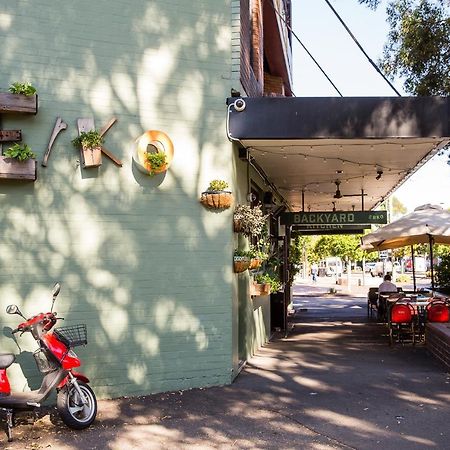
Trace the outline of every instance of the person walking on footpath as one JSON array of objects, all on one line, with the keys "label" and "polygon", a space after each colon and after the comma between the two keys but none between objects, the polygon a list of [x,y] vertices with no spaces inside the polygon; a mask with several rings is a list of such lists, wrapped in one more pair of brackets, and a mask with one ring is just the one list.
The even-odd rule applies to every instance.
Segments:
[{"label": "person walking on footpath", "polygon": [[313,283],[315,283],[317,282],[318,266],[316,263],[313,263],[311,267],[311,274]]}]

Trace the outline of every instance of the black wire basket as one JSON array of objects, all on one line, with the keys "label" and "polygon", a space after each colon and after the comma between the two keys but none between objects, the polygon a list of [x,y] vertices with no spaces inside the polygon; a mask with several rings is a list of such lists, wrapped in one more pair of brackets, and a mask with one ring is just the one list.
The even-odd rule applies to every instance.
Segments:
[{"label": "black wire basket", "polygon": [[80,324],[76,325],[57,328],[53,332],[61,342],[62,341],[66,346],[70,348],[87,344],[87,328],[85,324]]}]

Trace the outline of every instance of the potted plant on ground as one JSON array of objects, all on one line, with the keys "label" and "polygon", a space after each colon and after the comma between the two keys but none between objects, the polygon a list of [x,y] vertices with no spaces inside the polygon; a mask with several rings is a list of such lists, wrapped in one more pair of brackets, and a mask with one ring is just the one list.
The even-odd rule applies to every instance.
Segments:
[{"label": "potted plant on ground", "polygon": [[228,187],[228,183],[225,181],[216,179],[211,181],[209,185],[207,190],[202,193],[200,201],[203,205],[209,208],[222,209],[228,208],[231,206],[233,199],[231,191],[226,190]]},{"label": "potted plant on ground", "polygon": [[97,167],[101,165],[101,147],[104,141],[104,140],[99,131],[95,130],[84,132],[80,132],[79,136],[71,141],[75,147],[80,148],[81,154],[82,163],[84,168],[91,167]]},{"label": "potted plant on ground", "polygon": [[14,82],[16,83],[11,84],[9,88],[9,93],[0,93],[0,112],[15,112],[36,114],[38,107],[38,101],[36,88],[29,83]]},{"label": "potted plant on ground", "polygon": [[235,209],[233,218],[234,222],[234,231],[242,233],[248,237],[256,237],[262,234],[268,215],[264,215],[261,208],[261,205],[258,205],[252,208],[252,207],[245,205],[238,204]]},{"label": "potted plant on ground", "polygon": [[36,180],[36,166],[35,155],[31,149],[27,144],[20,144],[16,143],[5,151],[4,155],[0,157],[0,178],[23,180]]},{"label": "potted plant on ground", "polygon": [[234,272],[237,273],[241,273],[248,269],[250,262],[251,259],[248,251],[236,249],[234,252],[234,256],[233,260],[234,264]]}]

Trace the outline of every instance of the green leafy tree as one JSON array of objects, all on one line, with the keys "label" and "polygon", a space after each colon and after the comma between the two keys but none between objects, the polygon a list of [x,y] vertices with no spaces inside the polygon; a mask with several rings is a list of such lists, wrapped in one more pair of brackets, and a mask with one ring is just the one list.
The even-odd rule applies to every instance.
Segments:
[{"label": "green leafy tree", "polygon": [[405,205],[396,197],[392,195],[391,202],[391,208],[392,216],[395,217],[395,218],[406,214],[408,210],[407,209]]},{"label": "green leafy tree", "polygon": [[441,262],[436,269],[435,276],[436,284],[441,288],[445,288],[450,289],[450,253],[445,254],[447,255],[442,256]]},{"label": "green leafy tree", "polygon": [[339,257],[345,260],[358,261],[363,260],[364,253],[360,248],[360,235],[332,235],[328,236],[323,236],[316,242],[315,251],[318,256],[323,259],[329,256],[334,256]]},{"label": "green leafy tree", "polygon": [[[404,80],[404,88],[408,93],[419,96],[440,95],[446,95],[450,94],[450,25],[450,10],[448,0],[390,0],[387,5],[388,22],[390,29],[381,62],[382,69],[391,78],[398,76]],[[380,0],[358,0],[362,3],[374,9],[380,4]]]}]

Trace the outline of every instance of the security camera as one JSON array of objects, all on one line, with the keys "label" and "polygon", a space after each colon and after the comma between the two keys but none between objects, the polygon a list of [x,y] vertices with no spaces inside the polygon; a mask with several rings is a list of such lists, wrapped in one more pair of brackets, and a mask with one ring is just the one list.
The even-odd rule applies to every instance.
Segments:
[{"label": "security camera", "polygon": [[234,103],[234,109],[239,112],[243,111],[246,107],[246,105],[245,101],[241,98],[239,99],[237,99]]}]

